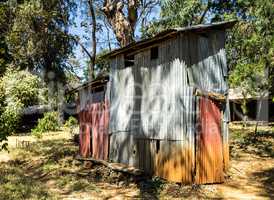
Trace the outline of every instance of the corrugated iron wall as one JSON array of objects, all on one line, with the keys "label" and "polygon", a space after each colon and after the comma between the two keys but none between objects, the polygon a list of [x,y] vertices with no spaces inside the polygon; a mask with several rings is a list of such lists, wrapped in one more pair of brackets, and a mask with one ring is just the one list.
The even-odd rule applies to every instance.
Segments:
[{"label": "corrugated iron wall", "polygon": [[[111,101],[112,109],[110,115],[110,130],[111,134],[110,143],[110,159],[116,162],[121,162],[144,169],[147,173],[159,175],[170,180],[181,182],[192,182],[195,154],[194,149],[195,131],[195,98],[193,95],[193,88],[187,87],[187,80],[186,63],[189,58],[187,53],[181,52],[180,54],[180,49],[186,49],[186,43],[175,40],[170,40],[159,45],[159,59],[155,60],[150,60],[150,49],[143,51],[135,55],[135,66],[124,68],[123,57],[118,57],[113,62],[111,82]],[[178,40],[185,40],[185,38],[181,38]],[[174,149],[170,149],[173,145]]]},{"label": "corrugated iron wall", "polygon": [[[157,44],[159,48],[159,58],[155,60],[150,60],[150,49],[145,49],[135,54],[135,66],[124,67],[124,59],[123,55],[119,55],[111,61],[111,73],[110,86],[111,90],[110,99],[111,103],[110,120],[110,152],[109,159],[113,161],[127,164],[144,169],[147,173],[155,174],[172,181],[189,183],[194,181],[195,171],[195,147],[196,121],[197,115],[196,111],[197,97],[193,96],[195,86],[207,91],[211,91],[225,93],[227,89],[227,85],[225,80],[226,66],[224,46],[224,32],[217,31],[207,36],[189,33],[180,35],[176,38]],[[225,122],[222,129],[226,130]]]},{"label": "corrugated iron wall", "polygon": [[83,157],[87,157],[91,156],[94,158],[107,160],[108,158],[109,134],[108,135],[109,117],[109,101],[105,99],[105,92],[90,93],[92,92],[87,90],[89,88],[85,88],[80,91],[80,111],[79,115],[80,127],[80,153]]},{"label": "corrugated iron wall", "polygon": [[228,170],[229,166],[229,131],[230,113],[229,101],[228,96],[224,105],[223,103],[222,116],[222,131],[223,147],[224,165],[224,171],[226,172]]},{"label": "corrugated iron wall", "polygon": [[190,84],[191,85],[198,87],[203,90],[208,91],[224,94],[227,94],[228,90],[227,78],[228,74],[226,59],[225,48],[224,49],[225,41],[225,31],[214,31],[203,35],[193,34],[189,34],[188,40],[190,47],[190,55],[191,67],[188,68],[188,72]]}]

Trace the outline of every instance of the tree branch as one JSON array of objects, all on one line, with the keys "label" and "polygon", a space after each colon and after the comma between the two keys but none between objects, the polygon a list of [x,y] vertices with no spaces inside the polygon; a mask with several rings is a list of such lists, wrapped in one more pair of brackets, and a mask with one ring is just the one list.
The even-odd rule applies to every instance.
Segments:
[{"label": "tree branch", "polygon": [[208,1],[207,5],[200,19],[198,24],[201,24],[203,21],[210,7],[211,3],[212,2]]},{"label": "tree branch", "polygon": [[75,37],[71,37],[82,49],[87,55],[91,61],[93,59],[92,56],[85,46],[81,43],[80,39],[76,39]]},{"label": "tree branch", "polygon": [[96,21],[95,12],[93,4],[93,0],[89,0],[88,2],[89,6],[89,8],[92,20],[92,38],[93,54],[91,59],[90,70],[90,79],[92,79],[92,77],[94,69],[96,58],[96,34],[97,28]]}]

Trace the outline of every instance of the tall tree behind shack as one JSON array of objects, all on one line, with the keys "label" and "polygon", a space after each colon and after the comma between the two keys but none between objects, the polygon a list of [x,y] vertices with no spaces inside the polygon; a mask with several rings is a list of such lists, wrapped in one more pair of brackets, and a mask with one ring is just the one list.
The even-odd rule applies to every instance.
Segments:
[{"label": "tall tree behind shack", "polygon": [[[40,73],[45,71],[45,81],[49,81],[50,77],[56,81],[65,81],[64,71],[67,67],[66,62],[70,55],[72,55],[72,50],[74,45],[74,41],[70,37],[68,30],[68,27],[71,21],[71,14],[74,8],[74,4],[72,0],[53,0],[49,1],[45,0],[27,0],[20,4],[16,3],[9,11],[13,13],[12,23],[9,25],[9,29],[5,37],[5,40],[8,46],[9,51],[13,59],[12,61],[13,65],[21,69],[26,69]],[[49,77],[48,75],[49,72],[53,72],[56,75]],[[7,4],[12,5],[13,0],[8,0]]]},{"label": "tall tree behind shack", "polygon": [[[91,31],[90,38],[91,42],[89,46],[93,47],[90,51],[77,37],[75,40],[89,58],[88,65],[89,70],[84,71],[89,73],[89,80],[92,80],[95,76],[95,68],[99,69],[102,65],[98,65],[102,60],[102,52],[107,52],[111,50],[111,45],[109,39],[109,32],[107,33],[108,37],[108,50],[104,49],[101,52],[99,58],[96,54],[98,46],[100,47],[102,46],[98,45],[97,46],[98,40],[101,36],[97,33],[101,33],[103,28],[108,31],[109,27],[110,27],[115,36],[119,47],[125,46],[135,41],[135,34],[137,25],[139,24],[143,25],[147,17],[153,8],[158,4],[158,0],[87,0],[82,2],[85,8],[89,12],[86,12],[90,21],[89,26]],[[101,60],[97,62],[96,59]],[[83,24],[87,24],[85,21]],[[96,64],[100,67],[96,67]]]}]

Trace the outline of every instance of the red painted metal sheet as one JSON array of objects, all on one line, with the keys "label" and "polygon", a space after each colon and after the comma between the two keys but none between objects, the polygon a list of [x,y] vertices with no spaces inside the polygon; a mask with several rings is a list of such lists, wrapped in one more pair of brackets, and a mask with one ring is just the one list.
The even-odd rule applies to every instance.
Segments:
[{"label": "red painted metal sheet", "polygon": [[85,157],[89,157],[90,155],[90,130],[89,126],[88,126],[85,124],[81,124],[80,127],[80,135],[79,133],[80,139],[80,152],[81,156]]},{"label": "red painted metal sheet", "polygon": [[108,160],[108,136],[109,114],[109,105],[108,100],[104,102],[94,103],[88,103],[83,111],[79,112],[80,126],[80,154],[84,157],[92,156],[97,159]]},{"label": "red painted metal sheet", "polygon": [[109,113],[108,109],[109,107],[107,100],[106,102],[93,104],[92,113],[92,127],[93,141],[92,139],[93,151],[92,156],[97,159],[107,160],[108,156],[108,145],[109,141],[108,136]]},{"label": "red painted metal sheet", "polygon": [[200,103],[200,128],[199,133],[197,138],[196,161],[196,171],[195,182],[199,184],[208,183],[219,183],[224,181],[223,166],[223,159],[221,129],[221,113],[217,103],[209,99],[201,98]]}]

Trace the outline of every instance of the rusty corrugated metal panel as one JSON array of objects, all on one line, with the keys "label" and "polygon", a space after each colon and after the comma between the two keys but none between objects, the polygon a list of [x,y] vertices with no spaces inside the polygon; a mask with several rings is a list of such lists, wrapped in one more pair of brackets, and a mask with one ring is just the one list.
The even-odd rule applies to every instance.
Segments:
[{"label": "rusty corrugated metal panel", "polygon": [[107,160],[108,158],[108,132],[109,116],[108,112],[109,110],[109,106],[108,102],[101,102],[103,103],[98,103],[92,104],[92,105],[89,112],[91,113],[92,117],[92,121],[91,125],[92,129],[92,157],[96,159]]},{"label": "rusty corrugated metal panel", "polygon": [[[90,146],[90,128],[87,124],[82,122],[81,124],[80,122],[80,132],[79,136],[80,146],[79,144],[80,151],[80,155],[83,157],[89,157],[91,155]],[[80,114],[80,118],[83,119],[85,114],[86,113],[82,112]]]},{"label": "rusty corrugated metal panel", "polygon": [[224,163],[224,167],[225,173],[228,170],[229,166],[229,129],[230,115],[229,100],[227,96],[226,103],[224,106],[223,113],[223,124],[222,129],[223,143],[223,147]]},{"label": "rusty corrugated metal panel", "polygon": [[205,98],[201,98],[199,103],[200,111],[200,118],[201,128],[198,135],[197,139],[196,166],[196,171],[195,182],[199,184],[208,183],[216,183],[224,181],[223,166],[223,151],[221,131],[221,113],[219,108],[217,104],[211,100]]},{"label": "rusty corrugated metal panel", "polygon": [[109,115],[109,100],[105,96],[105,91],[91,93],[91,90],[88,88],[84,88],[79,91],[80,95],[79,107],[80,113],[79,111],[80,133],[80,153],[83,157],[87,157],[92,156],[97,159],[108,160],[108,137]]},{"label": "rusty corrugated metal panel", "polygon": [[[144,169],[149,174],[156,174],[171,181],[190,183],[193,177],[195,163],[195,98],[193,95],[193,88],[188,87],[186,67],[189,62],[188,53],[184,50],[187,49],[186,36],[171,40],[159,45],[159,59],[152,61],[150,59],[150,50],[145,50],[135,55],[136,65],[132,68],[118,70],[118,66],[113,66],[111,84],[111,103],[116,106],[111,112],[111,118],[110,159],[116,162],[120,162]],[[129,102],[124,97],[129,94],[136,95],[141,95],[141,98],[137,98]],[[125,106],[134,109],[139,115],[131,115],[131,109],[124,109]],[[125,127],[120,125],[121,121],[127,122]],[[123,64],[120,59],[116,58],[116,63]],[[160,147],[156,152],[157,141],[159,141]],[[121,114],[125,111],[129,111],[126,116]],[[134,88],[134,84],[140,87],[140,88]],[[130,121],[133,119],[141,121]],[[141,89],[141,93],[137,91]]]},{"label": "rusty corrugated metal panel", "polygon": [[155,168],[155,174],[170,181],[176,182],[191,183],[193,182],[192,171],[192,162],[191,164],[192,156],[192,149],[188,149],[182,142],[183,141],[160,141],[159,149],[157,150],[154,156]]}]

